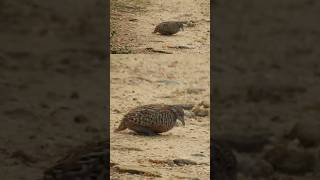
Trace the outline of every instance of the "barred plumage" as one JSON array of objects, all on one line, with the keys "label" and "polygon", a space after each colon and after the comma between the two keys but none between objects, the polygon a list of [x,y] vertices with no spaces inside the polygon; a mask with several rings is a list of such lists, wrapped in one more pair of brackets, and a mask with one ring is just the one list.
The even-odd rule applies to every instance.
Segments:
[{"label": "barred plumage", "polygon": [[115,131],[116,132],[121,131],[127,129],[127,128],[136,132],[148,135],[154,135],[154,134],[166,132],[173,128],[176,124],[176,120],[179,119],[185,126],[184,119],[184,112],[182,107],[178,105],[153,104],[152,104],[146,105],[137,107],[128,112],[123,118],[119,126]]},{"label": "barred plumage", "polygon": [[213,170],[213,179],[224,180],[237,180],[237,161],[235,156],[231,150],[224,145],[216,142],[214,142],[213,145]]},{"label": "barred plumage", "polygon": [[109,156],[106,144],[107,143],[101,142],[93,144],[89,144],[84,147],[79,147],[72,151],[66,156],[62,159],[58,161],[56,165],[50,168],[44,172],[44,180],[103,180],[107,178],[107,172],[108,168],[106,163],[107,161],[107,157]]},{"label": "barred plumage", "polygon": [[171,35],[175,34],[181,30],[185,30],[183,28],[183,23],[184,23],[186,22],[170,21],[165,21],[167,22],[163,22],[156,26],[155,29],[153,33],[157,33],[158,32],[163,35]]}]

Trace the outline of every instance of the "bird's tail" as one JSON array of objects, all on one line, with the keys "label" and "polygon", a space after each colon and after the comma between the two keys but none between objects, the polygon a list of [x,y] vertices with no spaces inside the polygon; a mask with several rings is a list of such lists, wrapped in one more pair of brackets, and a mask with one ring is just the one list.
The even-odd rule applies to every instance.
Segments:
[{"label": "bird's tail", "polygon": [[122,121],[118,127],[118,128],[113,131],[116,132],[117,132],[127,129],[127,127],[124,121]]}]

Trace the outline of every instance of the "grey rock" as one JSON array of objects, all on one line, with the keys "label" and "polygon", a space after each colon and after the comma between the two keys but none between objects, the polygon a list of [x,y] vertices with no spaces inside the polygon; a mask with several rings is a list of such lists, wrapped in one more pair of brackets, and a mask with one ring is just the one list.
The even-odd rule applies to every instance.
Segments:
[{"label": "grey rock", "polygon": [[197,116],[201,117],[205,117],[209,115],[209,110],[200,106],[195,106],[192,110],[193,113]]},{"label": "grey rock", "polygon": [[179,85],[180,83],[180,82],[172,80],[160,80],[156,82],[161,83],[163,83],[167,85]]},{"label": "grey rock", "polygon": [[116,170],[121,173],[125,173],[136,174],[147,176],[156,177],[161,177],[161,173],[152,168],[138,166],[128,165],[117,165],[113,167]]},{"label": "grey rock", "polygon": [[185,116],[189,118],[194,118],[195,116],[195,114],[191,111],[185,111]]},{"label": "grey rock", "polygon": [[200,94],[204,91],[206,90],[202,88],[189,88],[185,91],[189,94]]},{"label": "grey rock", "polygon": [[205,155],[198,153],[194,154],[190,154],[193,156],[200,157],[205,157]]},{"label": "grey rock", "polygon": [[197,165],[197,163],[191,160],[185,159],[175,159],[173,160],[174,164],[175,164],[179,166],[190,165]]},{"label": "grey rock", "polygon": [[205,108],[209,108],[210,107],[210,103],[206,101],[201,101],[199,105],[199,106],[203,106]]}]

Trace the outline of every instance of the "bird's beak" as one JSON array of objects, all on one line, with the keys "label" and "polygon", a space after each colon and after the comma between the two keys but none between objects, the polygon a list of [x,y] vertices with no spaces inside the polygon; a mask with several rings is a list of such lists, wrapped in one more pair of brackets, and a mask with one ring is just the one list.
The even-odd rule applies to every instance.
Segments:
[{"label": "bird's beak", "polygon": [[179,119],[182,123],[184,127],[185,125],[185,123],[184,118],[179,118]]}]

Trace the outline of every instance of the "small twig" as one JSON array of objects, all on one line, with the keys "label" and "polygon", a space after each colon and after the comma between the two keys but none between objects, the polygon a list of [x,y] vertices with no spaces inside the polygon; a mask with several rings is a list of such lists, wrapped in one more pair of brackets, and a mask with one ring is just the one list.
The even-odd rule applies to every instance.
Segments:
[{"label": "small twig", "polygon": [[152,83],[154,81],[141,77],[135,77],[138,79],[146,81]]},{"label": "small twig", "polygon": [[163,42],[165,41],[159,40],[152,40],[149,42]]},{"label": "small twig", "polygon": [[168,54],[172,54],[174,53],[162,50],[156,50],[152,48],[146,48],[147,51],[150,51],[160,53]]},{"label": "small twig", "polygon": [[193,47],[183,46],[179,46],[181,45],[177,46],[166,46],[169,48],[182,49],[195,49]]}]

